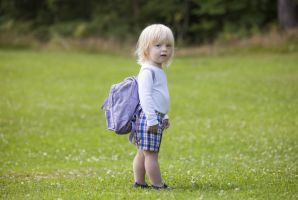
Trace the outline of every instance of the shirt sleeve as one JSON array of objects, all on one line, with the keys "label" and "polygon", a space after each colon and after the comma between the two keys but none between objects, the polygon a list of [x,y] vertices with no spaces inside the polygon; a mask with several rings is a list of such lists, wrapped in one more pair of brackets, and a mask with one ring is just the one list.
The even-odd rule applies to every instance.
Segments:
[{"label": "shirt sleeve", "polygon": [[155,114],[154,102],[152,97],[153,85],[153,79],[152,72],[149,70],[141,70],[140,74],[139,72],[138,83],[138,88],[140,103],[143,110],[147,119],[147,124],[148,126],[152,126],[158,124],[157,117],[156,112]]}]

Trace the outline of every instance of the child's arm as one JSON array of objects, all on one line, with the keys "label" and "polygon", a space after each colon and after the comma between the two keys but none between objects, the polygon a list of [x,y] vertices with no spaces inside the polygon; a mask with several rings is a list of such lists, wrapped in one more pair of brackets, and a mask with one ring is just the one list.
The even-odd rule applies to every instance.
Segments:
[{"label": "child's arm", "polygon": [[140,72],[138,78],[138,89],[140,101],[141,106],[146,116],[147,120],[147,124],[149,128],[149,130],[152,129],[156,131],[157,128],[155,126],[158,124],[157,117],[154,107],[154,103],[153,101],[152,94],[153,82],[152,75],[151,71],[147,70],[144,70]]}]

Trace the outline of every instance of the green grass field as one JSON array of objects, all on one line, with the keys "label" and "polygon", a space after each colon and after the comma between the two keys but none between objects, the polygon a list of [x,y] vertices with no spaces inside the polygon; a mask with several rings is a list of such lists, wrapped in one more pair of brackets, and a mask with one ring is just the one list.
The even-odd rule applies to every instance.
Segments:
[{"label": "green grass field", "polygon": [[138,68],[133,57],[67,52],[16,50],[0,50],[0,199],[167,199],[298,199],[298,53],[279,54],[275,53],[242,53],[214,56],[177,57],[167,72],[171,98],[171,110],[169,114],[172,127],[165,132],[160,154],[160,164],[164,181],[176,189],[169,191],[158,191],[133,189],[132,161],[136,150],[134,146],[128,142],[127,136],[118,136],[106,130],[104,115],[99,108],[112,84],[121,81],[124,77],[137,74]]}]

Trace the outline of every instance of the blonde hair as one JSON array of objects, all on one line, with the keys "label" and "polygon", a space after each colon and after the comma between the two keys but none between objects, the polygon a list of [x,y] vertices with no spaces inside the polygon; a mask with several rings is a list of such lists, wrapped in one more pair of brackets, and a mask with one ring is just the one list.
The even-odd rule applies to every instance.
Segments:
[{"label": "blonde hair", "polygon": [[141,65],[148,61],[149,59],[149,47],[153,45],[161,42],[165,42],[170,44],[172,48],[172,53],[168,60],[165,63],[165,64],[167,68],[170,64],[172,60],[174,53],[174,37],[172,32],[171,29],[166,26],[162,24],[154,24],[146,27],[142,32],[139,37],[137,44],[135,53],[137,57],[137,63]]}]

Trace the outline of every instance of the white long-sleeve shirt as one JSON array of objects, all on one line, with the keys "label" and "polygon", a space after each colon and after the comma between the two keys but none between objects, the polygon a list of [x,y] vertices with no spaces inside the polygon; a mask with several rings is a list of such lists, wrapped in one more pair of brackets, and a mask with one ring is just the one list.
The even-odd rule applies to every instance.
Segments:
[{"label": "white long-sleeve shirt", "polygon": [[[141,106],[144,112],[147,119],[147,125],[152,126],[158,124],[156,111],[164,114],[167,114],[169,109],[169,93],[167,83],[167,78],[164,70],[158,67],[148,64],[143,64],[138,76],[138,89],[140,101]],[[152,71],[147,70],[143,68],[150,68]],[[151,72],[154,71],[154,75]],[[166,115],[165,118],[169,117]],[[154,76],[154,80],[153,79]]]}]

